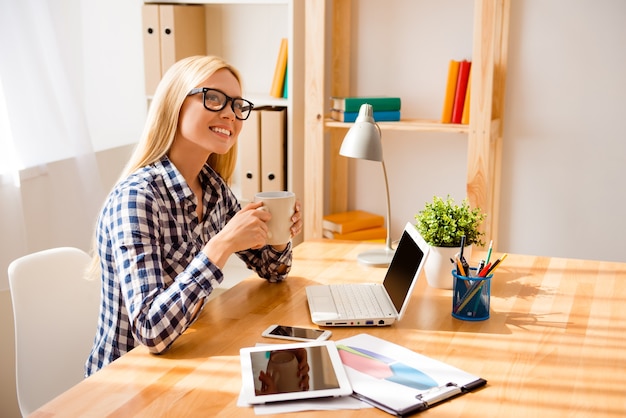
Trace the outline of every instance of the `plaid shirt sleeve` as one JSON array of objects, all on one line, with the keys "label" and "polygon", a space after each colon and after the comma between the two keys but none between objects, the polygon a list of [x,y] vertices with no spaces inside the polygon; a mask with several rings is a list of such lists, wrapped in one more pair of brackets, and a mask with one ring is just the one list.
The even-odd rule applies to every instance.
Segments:
[{"label": "plaid shirt sleeve", "polygon": [[291,241],[283,252],[278,252],[268,245],[260,250],[251,250],[243,251],[238,253],[239,257],[244,261],[249,268],[254,270],[260,277],[272,282],[279,282],[285,279],[291,268],[292,260]]}]

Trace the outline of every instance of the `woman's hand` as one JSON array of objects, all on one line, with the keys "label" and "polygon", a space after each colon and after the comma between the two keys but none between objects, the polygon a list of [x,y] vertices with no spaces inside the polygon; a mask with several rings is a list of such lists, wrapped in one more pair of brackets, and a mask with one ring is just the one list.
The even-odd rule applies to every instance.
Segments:
[{"label": "woman's hand", "polygon": [[301,233],[303,228],[302,213],[301,208],[301,204],[299,200],[296,200],[294,207],[294,213],[291,219],[293,223],[291,227],[291,237],[293,238]]},{"label": "woman's hand", "polygon": [[259,249],[266,245],[268,237],[268,231],[267,223],[272,215],[266,211],[256,210],[263,205],[262,201],[248,204],[231,219],[220,233],[225,235],[231,241],[235,247],[233,252],[249,249]]},{"label": "woman's hand", "polygon": [[234,252],[250,249],[259,249],[266,245],[268,237],[268,232],[267,221],[271,218],[271,214],[266,211],[256,209],[262,206],[262,202],[248,204],[231,219],[220,232],[215,235],[205,246],[203,250],[210,260],[219,267],[223,268],[228,258]]}]

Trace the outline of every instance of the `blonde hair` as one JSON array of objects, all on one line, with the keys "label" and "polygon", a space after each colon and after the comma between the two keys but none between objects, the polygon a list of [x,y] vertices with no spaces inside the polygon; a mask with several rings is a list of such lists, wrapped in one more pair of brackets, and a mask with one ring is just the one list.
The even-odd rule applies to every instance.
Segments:
[{"label": "blonde hair", "polygon": [[[190,90],[194,88],[219,70],[226,69],[233,74],[241,86],[242,82],[238,70],[221,58],[216,56],[191,56],[177,62],[169,68],[160,81],[155,93],[148,112],[142,135],[130,158],[120,176],[118,183],[140,168],[147,166],[156,162],[166,155],[174,141],[179,119],[180,109]],[[236,141],[226,154],[218,154],[212,153],[207,160],[208,165],[222,177],[226,183],[230,184],[236,164],[237,154],[237,143]],[[88,272],[88,277],[95,280],[100,274],[100,261],[97,249],[97,241],[94,234],[92,253],[92,263]]]},{"label": "blonde hair", "polygon": [[[216,56],[192,56],[181,60],[174,64],[164,75],[157,88],[150,106],[142,135],[134,151],[121,175],[120,180],[124,179],[139,168],[149,165],[161,159],[169,150],[174,140],[176,132],[180,110],[188,92],[219,70],[226,69],[232,73],[241,86],[241,78],[239,73],[236,69],[221,58]],[[237,146],[236,141],[228,152],[222,155],[212,153],[206,162],[229,184],[236,166]]]}]

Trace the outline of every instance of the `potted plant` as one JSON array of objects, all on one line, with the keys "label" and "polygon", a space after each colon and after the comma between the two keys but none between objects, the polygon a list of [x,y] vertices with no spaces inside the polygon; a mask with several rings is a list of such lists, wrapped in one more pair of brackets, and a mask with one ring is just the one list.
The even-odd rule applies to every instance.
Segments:
[{"label": "potted plant", "polygon": [[422,238],[432,247],[425,266],[425,272],[429,286],[452,289],[452,277],[450,273],[452,268],[450,261],[460,249],[462,237],[465,236],[465,244],[463,254],[465,258],[469,260],[473,244],[484,246],[483,235],[479,228],[486,215],[478,208],[471,208],[467,199],[464,199],[460,205],[455,204],[455,200],[448,195],[445,199],[434,195],[432,202],[427,202],[422,210],[415,215],[416,223],[415,225]]}]

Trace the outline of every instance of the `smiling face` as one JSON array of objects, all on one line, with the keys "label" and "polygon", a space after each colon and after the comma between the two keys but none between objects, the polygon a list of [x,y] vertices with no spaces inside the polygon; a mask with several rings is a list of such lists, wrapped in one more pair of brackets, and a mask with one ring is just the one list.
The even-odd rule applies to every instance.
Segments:
[{"label": "smiling face", "polygon": [[[215,112],[207,110],[203,104],[203,94],[199,93],[186,98],[180,110],[178,126],[172,148],[178,148],[191,158],[196,157],[205,162],[211,153],[225,154],[234,144],[242,128],[242,121],[235,118],[230,102],[220,111]],[[197,87],[208,87],[223,91],[226,95],[236,98],[241,97],[241,87],[235,76],[228,69],[220,69]]]}]

